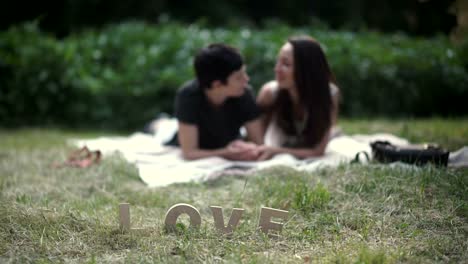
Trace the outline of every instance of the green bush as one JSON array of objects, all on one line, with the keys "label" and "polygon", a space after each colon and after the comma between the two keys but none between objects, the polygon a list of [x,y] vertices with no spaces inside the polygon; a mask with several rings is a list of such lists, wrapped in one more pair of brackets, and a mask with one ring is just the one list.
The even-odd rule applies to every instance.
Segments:
[{"label": "green bush", "polygon": [[193,78],[192,59],[197,50],[212,42],[224,42],[238,47],[245,56],[254,89],[258,90],[262,83],[273,78],[273,69],[278,50],[289,35],[310,34],[322,43],[343,94],[341,113],[348,116],[398,116],[465,115],[467,110],[462,106],[468,99],[468,67],[467,46],[453,47],[446,37],[427,39],[410,38],[404,35],[386,35],[370,32],[353,33],[314,30],[309,28],[293,29],[283,25],[272,23],[269,30],[257,30],[245,28],[219,29],[205,29],[197,25],[182,25],[171,23],[152,26],[135,22],[121,24],[108,26],[100,31],[93,30],[81,32],[63,39],[57,39],[39,31],[34,24],[24,24],[0,33],[0,118],[2,126],[35,125],[47,124],[56,125],[136,129],[160,112],[172,112],[173,98],[178,87],[187,80]]}]

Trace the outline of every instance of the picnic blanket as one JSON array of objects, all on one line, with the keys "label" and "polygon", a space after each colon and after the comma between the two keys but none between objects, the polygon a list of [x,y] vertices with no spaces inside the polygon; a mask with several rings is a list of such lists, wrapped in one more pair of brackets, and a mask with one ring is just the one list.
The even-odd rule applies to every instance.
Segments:
[{"label": "picnic blanket", "polygon": [[[397,145],[406,145],[410,143],[406,140],[390,134],[356,135],[341,135],[330,140],[324,156],[317,158],[312,158],[301,160],[289,154],[281,154],[274,156],[271,160],[256,162],[244,162],[227,160],[220,157],[213,157],[190,161],[183,160],[179,147],[163,146],[161,136],[141,133],[135,133],[126,137],[101,137],[94,139],[75,139],[70,142],[79,147],[87,146],[91,150],[100,150],[105,158],[111,154],[118,152],[129,162],[135,164],[142,181],[151,187],[164,186],[174,183],[178,183],[194,181],[204,181],[217,178],[226,175],[222,172],[228,172],[233,170],[250,171],[278,165],[290,166],[302,171],[311,171],[326,167],[335,167],[343,163],[348,163],[356,157],[356,153],[364,151],[371,155],[372,153],[369,143],[378,140],[385,140]],[[468,149],[462,152],[466,162]],[[367,162],[364,158],[363,162]]]},{"label": "picnic blanket", "polygon": [[[74,139],[70,142],[80,148],[85,146],[91,150],[99,150],[105,158],[114,153],[119,153],[129,162],[135,164],[142,181],[151,187],[164,186],[174,183],[178,183],[194,181],[205,181],[232,174],[233,170],[237,174],[250,175],[251,171],[279,165],[290,166],[302,171],[313,171],[321,168],[338,166],[343,163],[348,163],[356,158],[356,153],[366,152],[372,160],[370,143],[378,140],[387,141],[395,145],[404,146],[409,144],[408,140],[386,133],[381,133],[370,135],[357,134],[353,135],[341,135],[333,137],[330,141],[323,156],[300,160],[289,154],[280,154],[267,161],[251,162],[232,161],[217,157],[212,157],[191,161],[187,161],[182,158],[180,149],[172,146],[165,146],[163,143],[171,139],[177,129],[177,121],[173,118],[158,119],[158,128],[153,134],[135,133],[126,137],[101,137],[94,139]],[[449,166],[456,167],[468,167],[468,147],[464,147],[458,151],[451,153],[449,157]],[[369,162],[365,159],[359,160],[364,163]]]}]

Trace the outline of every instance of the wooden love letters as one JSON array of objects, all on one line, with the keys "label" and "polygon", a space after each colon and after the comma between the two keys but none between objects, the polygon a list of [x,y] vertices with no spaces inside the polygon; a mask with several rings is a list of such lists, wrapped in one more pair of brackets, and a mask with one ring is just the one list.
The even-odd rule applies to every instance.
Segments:
[{"label": "wooden love letters", "polygon": [[[195,228],[199,228],[202,221],[201,216],[197,208],[189,204],[182,203],[178,203],[169,208],[165,216],[165,226],[167,231],[175,231],[178,217],[183,214],[187,214],[190,219],[190,227]],[[258,225],[259,228],[263,233],[268,234],[270,230],[281,232],[284,222],[274,222],[271,218],[278,218],[287,221],[288,211],[281,210],[267,207],[261,207]],[[231,234],[235,229],[239,223],[244,211],[242,208],[233,208],[232,213],[226,226],[224,222],[223,208],[218,206],[210,206],[214,221],[215,228],[223,234]],[[130,205],[127,203],[121,203],[119,207],[120,227],[122,230],[127,231],[131,230],[130,219]]]}]

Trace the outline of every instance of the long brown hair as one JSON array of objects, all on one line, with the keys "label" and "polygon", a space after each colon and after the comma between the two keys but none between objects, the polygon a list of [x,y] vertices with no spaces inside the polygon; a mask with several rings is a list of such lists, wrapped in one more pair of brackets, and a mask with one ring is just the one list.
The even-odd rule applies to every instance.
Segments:
[{"label": "long brown hair", "polygon": [[284,89],[280,89],[273,108],[274,114],[277,118],[278,124],[287,134],[297,135],[301,133],[307,146],[316,146],[326,134],[331,125],[331,120],[332,102],[329,84],[331,82],[336,83],[333,73],[331,71],[325,55],[318,42],[313,38],[306,36],[292,37],[287,41],[293,46],[294,66],[294,79],[300,101],[299,102],[306,112],[305,126],[303,131],[297,131],[294,123],[293,104],[288,92]]}]

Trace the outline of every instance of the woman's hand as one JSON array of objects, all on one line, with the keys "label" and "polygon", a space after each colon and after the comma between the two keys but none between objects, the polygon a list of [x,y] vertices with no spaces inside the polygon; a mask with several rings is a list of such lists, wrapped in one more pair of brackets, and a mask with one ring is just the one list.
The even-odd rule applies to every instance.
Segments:
[{"label": "woman's hand", "polygon": [[228,152],[226,155],[226,158],[234,160],[238,160],[251,161],[257,160],[259,156],[258,147],[255,143],[247,142],[240,140],[235,140],[230,143],[226,148]]},{"label": "woman's hand", "polygon": [[278,149],[277,149],[273,147],[263,145],[257,147],[257,150],[259,153],[257,160],[260,161],[267,160],[271,158],[279,152]]}]

